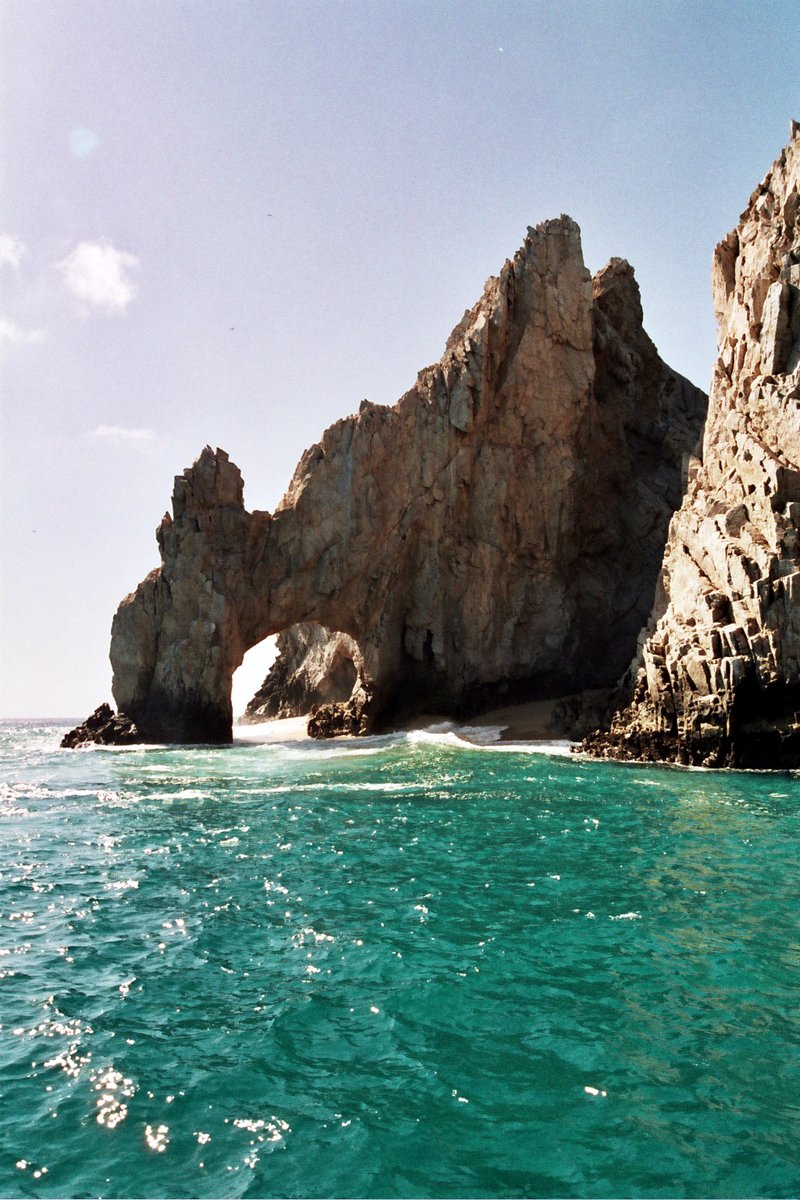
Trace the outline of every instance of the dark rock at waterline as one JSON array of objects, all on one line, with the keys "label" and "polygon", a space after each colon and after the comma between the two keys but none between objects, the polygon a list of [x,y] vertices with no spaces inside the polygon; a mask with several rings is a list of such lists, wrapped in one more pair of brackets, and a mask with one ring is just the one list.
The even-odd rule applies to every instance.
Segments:
[{"label": "dark rock at waterline", "polygon": [[600,758],[629,762],[672,764],[720,769],[725,768],[760,770],[797,770],[800,766],[800,734],[795,724],[762,721],[759,727],[745,728],[736,737],[705,739],[680,736],[665,730],[650,730],[633,727],[627,730],[620,728],[597,730],[585,737],[574,750]]},{"label": "dark rock at waterline", "polygon": [[307,732],[310,737],[317,739],[323,739],[340,736],[357,736],[365,734],[371,728],[370,705],[371,696],[357,692],[347,701],[329,703],[313,707],[308,717]]},{"label": "dark rock at waterline", "polygon": [[136,725],[128,718],[122,714],[116,714],[106,702],[99,706],[85,721],[68,732],[61,741],[61,748],[77,748],[88,744],[117,745],[131,744],[142,741],[142,737]]}]

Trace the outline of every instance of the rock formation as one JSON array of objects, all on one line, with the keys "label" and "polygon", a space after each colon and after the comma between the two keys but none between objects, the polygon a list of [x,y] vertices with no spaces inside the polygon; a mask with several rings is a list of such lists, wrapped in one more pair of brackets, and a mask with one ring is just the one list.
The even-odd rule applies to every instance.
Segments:
[{"label": "rock formation", "polygon": [[715,249],[712,280],[719,344],[701,459],[691,465],[687,495],[670,528],[655,609],[632,672],[631,704],[617,715],[610,730],[587,740],[586,749],[615,757],[666,760],[714,766],[799,767],[800,757],[800,132],[792,123],[792,140],[752,196],[738,226]]},{"label": "rock formation", "polygon": [[[575,598],[575,627],[581,629],[581,655],[594,658],[592,682],[617,683],[627,649],[634,645],[638,615],[650,607],[671,496],[677,495],[677,466],[698,431],[704,396],[664,367],[643,328],[638,289],[629,264],[615,258],[592,280],[594,380],[585,428],[578,440],[582,471],[576,485],[582,546],[593,564],[583,577],[583,589]],[[345,688],[356,672],[357,646],[348,636],[304,624],[279,636],[277,661],[247,711],[247,720],[306,714],[319,705],[346,700]],[[580,705],[567,706],[577,717],[567,727],[581,737],[590,727]],[[629,503],[606,505],[603,487],[624,488]],[[624,586],[624,602],[612,598],[612,591]],[[308,726],[310,731],[327,727],[317,719]],[[586,674],[570,687],[585,685]],[[593,637],[595,625],[602,633]],[[488,691],[482,699],[494,699]]]},{"label": "rock formation", "polygon": [[[450,335],[441,362],[421,372],[413,388],[391,409],[363,402],[358,415],[337,422],[303,455],[284,499],[273,514],[244,510],[240,474],[223,451],[207,449],[175,482],[172,511],[157,530],[163,564],[123,601],[113,621],[111,655],[116,703],[149,740],[216,742],[231,738],[230,681],[246,650],[269,635],[308,622],[348,636],[357,646],[355,683],[339,714],[347,729],[365,729],[414,709],[461,714],[517,698],[557,695],[614,683],[630,659],[638,630],[649,611],[669,520],[681,498],[681,461],[697,442],[707,397],[662,363],[642,327],[638,288],[628,263],[615,259],[592,280],[583,263],[578,226],[563,216],[529,231],[524,243]],[[319,718],[326,732],[336,731],[336,710]]]},{"label": "rock formation", "polygon": [[64,735],[60,744],[61,748],[73,749],[92,744],[115,745],[131,744],[141,742],[142,738],[134,723],[124,716],[115,714],[109,705],[105,703],[99,706],[85,721]]}]

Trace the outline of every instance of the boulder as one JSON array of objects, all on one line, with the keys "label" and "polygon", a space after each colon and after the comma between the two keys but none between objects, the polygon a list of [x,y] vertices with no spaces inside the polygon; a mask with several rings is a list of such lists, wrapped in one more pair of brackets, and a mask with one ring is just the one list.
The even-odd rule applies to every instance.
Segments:
[{"label": "boulder", "polygon": [[107,703],[103,703],[82,723],[65,734],[60,744],[61,748],[68,748],[72,749],[91,744],[115,745],[141,742],[142,738],[134,723],[123,715],[117,715]]}]

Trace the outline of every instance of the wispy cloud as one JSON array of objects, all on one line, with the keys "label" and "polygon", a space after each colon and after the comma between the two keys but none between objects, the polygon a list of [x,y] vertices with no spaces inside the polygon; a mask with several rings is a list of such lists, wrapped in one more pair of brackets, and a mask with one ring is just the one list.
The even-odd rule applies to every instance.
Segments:
[{"label": "wispy cloud", "polygon": [[80,242],[74,249],[57,267],[63,275],[65,284],[72,294],[87,305],[110,313],[123,311],[137,293],[129,272],[139,266],[139,260],[132,254],[116,249],[108,239],[101,240]]},{"label": "wispy cloud", "polygon": [[92,432],[90,436],[97,440],[115,444],[132,443],[144,446],[153,446],[159,441],[154,431],[146,428],[135,428],[107,425],[99,425]]},{"label": "wispy cloud", "polygon": [[16,271],[27,252],[27,248],[22,241],[13,235],[5,233],[0,233],[0,268],[10,266]]},{"label": "wispy cloud", "polygon": [[7,345],[11,344],[24,345],[41,342],[44,338],[44,332],[39,329],[24,330],[13,322],[4,318],[0,318],[0,345]]}]

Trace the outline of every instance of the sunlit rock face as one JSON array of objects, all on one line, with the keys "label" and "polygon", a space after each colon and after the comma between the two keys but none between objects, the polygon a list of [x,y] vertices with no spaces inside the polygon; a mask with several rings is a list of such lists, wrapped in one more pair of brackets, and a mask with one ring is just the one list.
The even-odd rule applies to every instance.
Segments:
[{"label": "sunlit rock face", "polygon": [[791,141],[752,196],[738,226],[715,249],[712,279],[719,345],[701,457],[691,465],[687,494],[670,527],[656,607],[632,674],[633,704],[618,715],[610,732],[590,740],[589,749],[619,757],[658,758],[711,765],[760,766],[800,766],[800,220],[800,136],[794,122]]},{"label": "sunlit rock face", "polygon": [[[176,478],[172,509],[157,531],[163,565],[122,602],[113,622],[111,654],[116,704],[147,739],[170,741],[225,741],[231,737],[230,679],[248,649],[272,633],[308,622],[347,636],[356,646],[354,687],[346,704],[348,728],[368,729],[397,715],[423,710],[461,714],[508,699],[561,694],[613,683],[631,659],[637,632],[649,612],[670,516],[681,500],[681,461],[697,442],[707,397],[662,363],[643,328],[638,288],[629,265],[615,259],[592,280],[584,265],[577,224],[565,216],[536,227],[452,333],[440,362],[420,373],[415,384],[391,409],[364,402],[357,415],[335,423],[303,457],[275,513],[245,511],[240,473],[223,451],[206,448],[193,466]],[[317,726],[335,732],[327,717]]]}]

